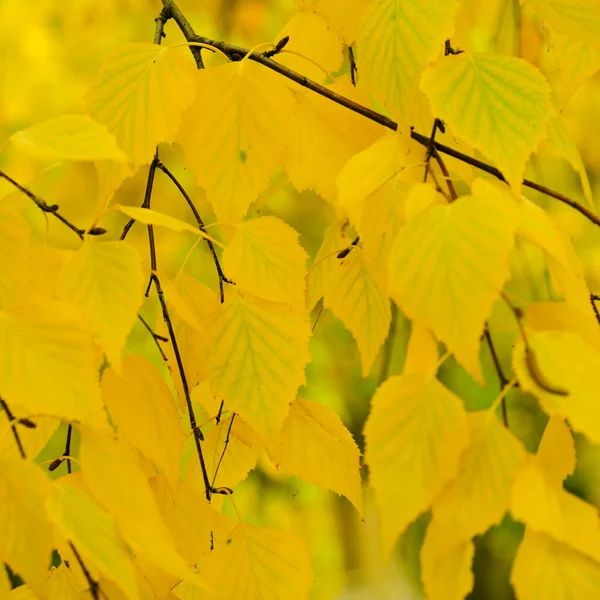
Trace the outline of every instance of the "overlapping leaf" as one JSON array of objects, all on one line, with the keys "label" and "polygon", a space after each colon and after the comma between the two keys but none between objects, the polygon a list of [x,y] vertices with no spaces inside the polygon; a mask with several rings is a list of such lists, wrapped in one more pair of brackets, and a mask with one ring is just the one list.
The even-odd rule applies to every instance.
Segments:
[{"label": "overlapping leaf", "polygon": [[468,441],[468,432],[466,414],[461,400],[431,376],[418,374],[391,377],[379,387],[372,401],[372,408],[365,427],[366,450],[365,458],[370,470],[370,481],[375,493],[375,498],[380,518],[380,532],[384,556],[388,556],[399,534],[403,532],[408,524],[430,505],[434,498],[457,473],[459,458]]},{"label": "overlapping leaf", "polygon": [[120,369],[122,348],[133,325],[143,298],[143,277],[140,257],[137,251],[131,246],[122,242],[88,242],[83,244],[61,273],[60,285],[62,294],[65,299],[81,307],[83,315],[91,330],[97,337],[111,364]]},{"label": "overlapping leaf", "polygon": [[278,443],[273,447],[272,458],[281,469],[291,475],[298,476],[308,483],[317,485],[334,491],[347,497],[362,515],[362,494],[359,467],[360,452],[352,436],[335,413],[327,407],[315,401],[297,399],[292,405],[283,426]]},{"label": "overlapping leaf", "polygon": [[105,124],[114,135],[131,160],[137,165],[150,162],[159,142],[173,142],[181,120],[181,114],[191,103],[194,95],[196,75],[194,64],[184,48],[172,48],[146,43],[133,43],[119,47],[105,59],[88,93],[87,100],[90,114],[98,121]]},{"label": "overlapping leaf", "polygon": [[221,396],[230,410],[237,412],[260,434],[270,437],[278,433],[281,427],[298,388],[304,381],[304,367],[309,359],[308,342],[310,335],[310,327],[307,318],[285,305],[272,303],[247,295],[237,294],[234,290],[232,294],[212,317],[209,334],[212,350],[210,358],[210,383],[215,392]]},{"label": "overlapping leaf", "polygon": [[542,74],[523,59],[494,54],[464,52],[457,55],[443,57],[425,73],[421,86],[431,102],[434,113],[448,122],[456,134],[494,161],[514,189],[519,191],[526,162],[529,156],[544,136],[545,128],[553,113],[550,97],[550,89]]},{"label": "overlapping leaf", "polygon": [[434,206],[419,213],[400,230],[390,254],[390,293],[410,319],[415,319],[431,329],[473,376],[481,381],[481,371],[479,363],[479,339],[494,302],[509,274],[509,255],[518,218],[516,207],[509,202],[502,203],[489,199],[470,196],[460,198],[449,206]]},{"label": "overlapping leaf", "polygon": [[183,148],[187,165],[194,172],[198,185],[204,187],[219,221],[236,223],[240,221],[253,201],[267,188],[270,176],[277,164],[287,140],[286,133],[295,110],[294,101],[282,77],[263,66],[249,60],[244,60],[201,71],[197,74],[199,84],[196,98],[184,117],[179,142]]}]

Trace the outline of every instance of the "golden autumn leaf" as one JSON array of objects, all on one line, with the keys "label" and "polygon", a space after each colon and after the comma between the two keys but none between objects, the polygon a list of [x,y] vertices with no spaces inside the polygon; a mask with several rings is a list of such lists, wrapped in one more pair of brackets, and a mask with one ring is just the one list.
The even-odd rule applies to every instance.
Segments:
[{"label": "golden autumn leaf", "polygon": [[259,434],[269,438],[276,435],[281,427],[298,388],[304,381],[304,368],[309,359],[308,341],[310,336],[310,328],[307,318],[285,305],[268,302],[233,290],[232,295],[213,313],[209,328],[209,336],[212,349],[209,360],[210,383],[215,393],[223,398],[228,409],[239,413]]},{"label": "golden autumn leaf", "polygon": [[262,528],[240,523],[232,532],[228,542],[219,546],[205,558],[200,567],[200,572],[204,575],[206,582],[216,590],[222,600],[259,600],[265,598],[293,600],[305,600],[308,596],[308,591],[312,578],[309,553],[301,541],[291,533],[277,530]]},{"label": "golden autumn leaf", "polygon": [[539,71],[522,59],[498,54],[464,52],[457,55],[445,56],[425,72],[421,86],[431,103],[434,114],[447,121],[455,134],[493,160],[514,189],[519,193],[526,161],[544,136],[545,129],[553,113],[549,85]]},{"label": "golden autumn leaf", "polygon": [[236,283],[240,289],[267,300],[284,303],[298,309],[304,307],[305,295],[306,253],[298,241],[298,233],[284,221],[272,216],[267,216],[245,221],[236,226],[234,235],[223,253],[223,266],[228,277]]},{"label": "golden autumn leaf", "polygon": [[353,503],[358,512],[362,515],[362,494],[359,464],[360,452],[351,434],[339,418],[330,408],[311,400],[297,399],[291,406],[277,443],[270,454],[273,461],[286,473],[302,478],[306,483],[315,484],[345,496]]},{"label": "golden autumn leaf", "polygon": [[21,459],[1,459],[0,464],[0,546],[0,560],[9,564],[13,570],[21,575],[25,581],[35,592],[35,596],[44,597],[47,573],[53,547],[52,530],[45,508],[45,503],[50,493],[50,482],[38,466]]},{"label": "golden autumn leaf", "polygon": [[371,265],[367,264],[364,253],[360,247],[355,247],[346,257],[340,260],[334,257],[329,276],[324,283],[324,305],[332,310],[333,314],[340,319],[351,332],[357,343],[361,358],[363,378],[367,376],[388,333],[391,320],[390,304],[387,295],[378,283],[372,273]]},{"label": "golden autumn leaf", "polygon": [[362,16],[367,0],[294,0],[303,11],[314,11],[323,16],[328,22],[331,27],[335,28],[340,36],[348,46],[352,45],[356,39],[360,25]]},{"label": "golden autumn leaf", "polygon": [[190,569],[176,549],[154,499],[148,480],[141,467],[137,456],[125,442],[107,434],[101,433],[89,427],[81,427],[81,463],[85,480],[96,499],[112,514],[124,539],[129,543],[136,553],[138,560],[142,557],[161,568],[165,572],[178,577],[188,576]]},{"label": "golden autumn leaf", "polygon": [[124,242],[106,242],[86,241],[62,270],[60,281],[60,291],[64,299],[81,307],[84,318],[105,352],[109,361],[119,371],[121,362],[121,353],[128,335],[134,323],[143,298],[143,276],[140,256],[136,249]]},{"label": "golden autumn leaf", "polygon": [[372,408],[364,429],[366,443],[365,460],[370,470],[370,482],[373,489],[380,520],[380,534],[384,556],[388,556],[397,538],[411,521],[427,508],[444,486],[456,476],[459,466],[459,457],[468,443],[468,433],[466,413],[461,400],[430,375],[416,374],[390,377],[378,389],[372,401]]},{"label": "golden autumn leaf", "polygon": [[48,515],[63,536],[75,545],[83,560],[96,566],[102,575],[117,583],[127,597],[135,600],[139,598],[133,559],[120,535],[113,517],[82,489],[70,481],[71,476],[55,481],[47,502]]},{"label": "golden autumn leaf", "polygon": [[[282,78],[263,66],[248,59],[197,72],[198,91],[194,101],[184,116],[181,131],[177,140],[182,146],[187,167],[195,174],[198,185],[205,189],[219,221],[237,223],[242,219],[252,202],[267,188],[270,176],[277,165],[287,139],[288,123],[295,109],[293,98]],[[219,140],[215,146],[209,140]]]},{"label": "golden autumn leaf", "polygon": [[53,159],[82,161],[109,160],[123,162],[127,159],[125,154],[118,146],[115,136],[110,133],[105,125],[96,122],[87,115],[65,115],[43,122],[15,133],[11,138],[11,142],[19,149],[35,155]]},{"label": "golden autumn leaf", "polygon": [[480,339],[485,322],[500,291],[509,275],[509,256],[517,223],[517,208],[510,203],[501,203],[483,197],[465,196],[447,206],[433,206],[416,214],[398,233],[389,257],[390,293],[408,317],[431,329],[473,377],[482,382],[479,354]]},{"label": "golden autumn leaf", "polygon": [[197,74],[193,63],[185,48],[173,48],[147,43],[131,43],[119,47],[105,59],[87,95],[88,109],[94,119],[105,124],[114,135],[132,162],[138,165],[150,163],[159,142],[173,142],[181,121],[181,114],[192,102]]},{"label": "golden autumn leaf", "polygon": [[358,50],[358,67],[361,74],[360,85],[388,108],[392,116],[406,125],[410,124],[410,113],[423,69],[442,49],[444,41],[452,36],[454,18],[458,5],[454,0],[432,0],[426,3],[415,0],[371,0],[366,8],[357,42]]},{"label": "golden autumn leaf", "polygon": [[151,460],[165,473],[174,490],[179,480],[181,455],[184,439],[184,435],[174,397],[158,370],[151,362],[141,356],[131,355],[124,362],[121,376],[111,366],[102,376],[102,395],[113,422],[117,426],[119,435],[125,438]]}]

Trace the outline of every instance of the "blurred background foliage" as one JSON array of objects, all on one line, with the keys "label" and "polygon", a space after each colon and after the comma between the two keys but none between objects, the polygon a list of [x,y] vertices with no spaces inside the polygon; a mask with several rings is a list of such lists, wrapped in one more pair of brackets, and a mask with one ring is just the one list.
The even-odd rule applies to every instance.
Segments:
[{"label": "blurred background foliage", "polygon": [[[60,114],[85,112],[84,96],[105,55],[123,42],[151,42],[161,5],[160,0],[30,0],[1,0],[0,5],[0,144],[16,131]],[[389,565],[380,565],[372,498],[366,488],[366,523],[361,522],[347,499],[280,475],[266,459],[235,491],[237,506],[249,523],[293,529],[312,549],[315,580],[313,598],[421,598],[417,556],[428,519],[424,514],[404,534]],[[518,0],[462,0],[453,47],[521,56],[545,72],[561,101],[563,120],[581,155],[589,177],[594,198],[600,197],[600,74],[591,77],[570,97],[573,76],[557,51],[559,42],[520,12]],[[396,311],[391,333],[369,376],[363,381],[356,344],[347,330],[327,311],[317,306],[311,315],[316,324],[311,344],[312,362],[307,369],[307,384],[300,394],[331,406],[342,418],[363,449],[362,431],[371,397],[383,377],[401,372],[411,324]],[[180,0],[178,4],[198,34],[250,47],[265,41],[277,41],[280,30],[299,7],[291,0]],[[52,164],[22,156],[8,145],[0,155],[0,167],[51,203],[59,204],[63,213],[76,223],[86,224],[99,201],[99,180],[93,164]],[[280,172],[248,214],[276,214],[296,228],[312,261],[318,249],[325,230],[335,217],[332,207],[313,192],[298,193]],[[522,527],[508,518],[479,539],[474,565],[476,587],[469,598],[506,600],[513,597],[508,580],[511,562],[522,534]],[[590,292],[600,294],[600,232],[576,211],[528,189],[525,194],[548,211],[571,238],[582,260]],[[541,252],[523,245],[515,250],[509,291],[526,302],[556,299]],[[470,411],[488,407],[499,392],[498,378],[486,346],[481,347],[487,386],[483,389],[450,358],[440,370],[440,379],[464,399]],[[555,157],[543,144],[528,165],[527,177],[570,196],[585,205],[579,176],[564,159]],[[531,452],[536,450],[546,419],[534,398],[514,390],[508,396],[509,425]],[[578,467],[567,481],[568,488],[600,508],[600,449],[577,435]],[[489,325],[505,374],[510,373],[511,352],[517,326],[505,305],[497,303]],[[160,269],[172,276],[195,241],[190,236],[162,230],[157,240]],[[160,149],[161,158],[185,185],[207,224],[215,221],[209,205],[184,168],[179,148],[165,146]],[[158,176],[153,199],[153,209],[193,222],[175,187]],[[124,182],[112,201],[123,204],[140,205],[148,173],[144,167]],[[30,207],[27,215],[40,232],[48,229],[55,246],[74,248],[73,236]],[[214,265],[201,244],[188,261],[188,271],[215,290]],[[147,335],[136,325],[128,343],[129,349],[160,360]],[[42,461],[60,455],[65,433],[59,430],[36,460]],[[102,223],[109,228],[109,237],[116,238],[125,218],[116,214]],[[1,201],[28,203],[2,181],[0,185]],[[165,43],[172,44],[184,41],[174,23],[167,24]],[[149,299],[142,310],[156,324],[159,310],[155,299]],[[146,256],[146,232],[140,226],[131,233]],[[591,63],[600,67],[600,56],[594,56]],[[64,464],[52,476],[61,476]]]}]

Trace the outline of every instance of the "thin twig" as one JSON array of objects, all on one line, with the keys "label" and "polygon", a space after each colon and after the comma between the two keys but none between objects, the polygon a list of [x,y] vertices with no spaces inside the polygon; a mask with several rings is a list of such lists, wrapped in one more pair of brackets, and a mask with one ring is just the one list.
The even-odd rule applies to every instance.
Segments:
[{"label": "thin twig", "polygon": [[155,19],[156,25],[155,35],[153,43],[157,45],[161,45],[162,38],[166,37],[164,31],[164,27],[169,18],[169,10],[163,7],[163,9],[157,18]]},{"label": "thin twig", "polygon": [[590,297],[591,303],[597,320],[600,325],[600,314],[597,307],[595,303],[596,301],[600,300],[600,296],[593,294]]},{"label": "thin twig", "polygon": [[219,460],[215,470],[212,482],[211,489],[214,489],[217,475],[224,457],[227,448],[229,443],[231,430],[236,415],[235,411],[232,415],[229,425],[223,449]]},{"label": "thin twig", "polygon": [[[247,58],[273,70],[302,86],[315,92],[346,108],[355,112],[393,131],[397,131],[398,124],[386,116],[336,93],[330,89],[317,83],[273,60],[261,53],[250,53]],[[171,16],[176,22],[188,42],[198,42],[212,46],[223,52],[231,61],[238,61],[248,54],[249,49],[196,35],[193,29],[173,0],[162,0],[164,6],[168,8]],[[600,218],[574,200],[546,187],[524,178],[523,185],[552,197],[572,207],[600,227]],[[434,148],[438,151],[458,159],[490,174],[501,180],[506,181],[500,170],[490,165],[439,143],[435,141]],[[423,145],[427,147],[431,138],[411,130],[411,137]]]},{"label": "thin twig", "polygon": [[[502,392],[509,382],[506,378],[503,372],[488,326],[485,326],[484,335],[486,339],[499,380],[500,384],[500,391]],[[509,427],[507,412],[506,400],[504,395],[501,402],[503,420],[505,427]]]},{"label": "thin twig", "polygon": [[[197,222],[198,227],[201,231],[206,232],[204,223],[193,202],[181,184],[168,168],[159,160],[157,166],[165,175],[169,177],[183,196],[192,211]],[[224,290],[223,283],[234,284],[224,274],[213,244],[211,240],[205,238],[205,239],[213,258],[217,272],[219,281],[220,299],[222,304],[224,301]]]},{"label": "thin twig", "polygon": [[26,455],[24,449],[19,433],[16,426],[17,420],[12,413],[4,399],[0,397],[0,405],[6,413],[9,422],[13,433],[14,438],[19,450],[20,454],[23,459],[26,459]]},{"label": "thin twig", "polygon": [[30,198],[36,205],[41,210],[45,213],[51,214],[70,229],[81,239],[83,239],[85,230],[79,228],[69,221],[58,212],[59,206],[55,204],[49,206],[47,203],[32,192],[17,182],[5,173],[0,170],[0,177],[4,178],[8,182]]},{"label": "thin twig", "polygon": [[139,314],[138,315],[139,319],[145,327],[152,337],[161,355],[162,359],[166,362],[168,362],[168,359],[158,341],[169,342],[168,338],[162,336],[155,333],[145,319]]},{"label": "thin twig", "polygon": [[352,46],[348,46],[349,67],[351,82],[354,87],[357,83],[357,77],[358,71],[354,54],[353,48]]},{"label": "thin twig", "polygon": [[68,543],[77,560],[87,582],[89,586],[90,592],[94,600],[100,600],[100,588],[99,583],[92,578],[80,555],[71,541],[68,542]]}]

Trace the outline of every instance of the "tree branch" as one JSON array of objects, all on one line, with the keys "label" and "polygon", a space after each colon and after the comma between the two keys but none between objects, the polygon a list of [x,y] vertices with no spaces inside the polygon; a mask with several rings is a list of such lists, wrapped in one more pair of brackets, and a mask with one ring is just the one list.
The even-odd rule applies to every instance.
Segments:
[{"label": "tree branch", "polygon": [[17,420],[12,413],[4,399],[0,397],[0,407],[5,411],[16,443],[20,454],[23,459],[26,459],[26,456],[22,442],[16,426]]},{"label": "tree branch", "polygon": [[88,584],[91,595],[94,600],[100,600],[100,588],[99,583],[92,578],[80,555],[71,541],[68,541],[68,543],[81,569]]},{"label": "tree branch", "polygon": [[83,239],[85,230],[78,228],[59,213],[59,206],[55,204],[53,205],[49,205],[43,200],[37,196],[32,192],[17,182],[5,173],[0,170],[0,177],[4,179],[30,198],[36,205],[41,210],[45,213],[51,214],[70,229],[81,239]]}]

